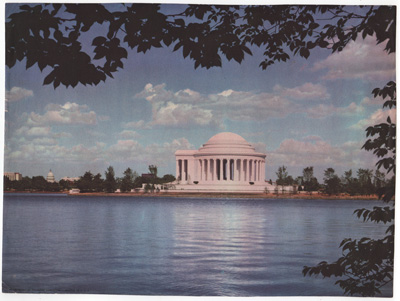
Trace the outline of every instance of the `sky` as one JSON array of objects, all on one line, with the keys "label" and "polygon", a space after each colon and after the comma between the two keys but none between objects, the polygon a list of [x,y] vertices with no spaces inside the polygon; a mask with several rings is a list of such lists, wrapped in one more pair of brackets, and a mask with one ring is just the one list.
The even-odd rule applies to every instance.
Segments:
[{"label": "sky", "polygon": [[[19,172],[24,176],[46,176],[51,168],[57,181],[66,176],[73,177],[81,176],[87,171],[104,174],[108,166],[112,165],[118,178],[128,166],[139,174],[148,172],[148,164],[158,165],[159,175],[175,174],[175,151],[179,149],[197,149],[215,134],[228,131],[238,134],[255,146],[256,150],[267,154],[266,179],[276,179],[276,170],[284,164],[294,178],[301,175],[304,167],[314,166],[315,174],[321,182],[324,170],[332,166],[340,177],[344,171],[352,169],[354,176],[358,168],[375,169],[376,159],[372,153],[360,150],[366,139],[365,132],[366,127],[385,121],[389,115],[395,121],[395,110],[382,110],[383,99],[374,99],[371,93],[374,88],[383,86],[390,80],[395,80],[395,55],[384,52],[385,43],[377,45],[374,37],[368,37],[364,40],[360,37],[354,42],[350,42],[342,52],[332,54],[329,50],[313,49],[308,60],[294,55],[287,63],[276,63],[264,70],[259,67],[264,49],[252,48],[253,56],[246,55],[242,64],[223,60],[222,68],[194,69],[194,62],[183,58],[182,51],[172,52],[172,48],[153,49],[142,55],[128,49],[128,59],[123,61],[124,68],[97,86],[59,87],[55,90],[52,85],[42,86],[43,80],[50,68],[41,72],[37,66],[25,70],[25,60],[11,68],[6,67],[6,97],[4,171]],[[6,6],[6,16],[18,9],[18,4],[12,3]],[[179,6],[165,6],[174,11]],[[87,49],[92,39],[89,35]]]}]

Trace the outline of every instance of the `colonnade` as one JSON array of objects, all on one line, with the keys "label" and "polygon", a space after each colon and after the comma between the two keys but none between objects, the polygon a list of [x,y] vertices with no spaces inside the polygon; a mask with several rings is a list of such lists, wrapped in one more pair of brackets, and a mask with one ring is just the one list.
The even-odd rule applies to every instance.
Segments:
[{"label": "colonnade", "polygon": [[176,170],[177,178],[183,181],[198,181],[201,183],[213,183],[225,181],[226,182],[260,182],[265,180],[265,159],[249,158],[236,158],[222,157],[220,158],[203,158],[201,159],[195,158],[194,161],[185,159],[180,159],[176,160]]}]

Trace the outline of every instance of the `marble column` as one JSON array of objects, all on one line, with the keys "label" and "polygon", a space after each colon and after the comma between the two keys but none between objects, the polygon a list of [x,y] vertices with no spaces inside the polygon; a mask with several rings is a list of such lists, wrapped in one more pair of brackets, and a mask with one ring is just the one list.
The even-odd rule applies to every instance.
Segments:
[{"label": "marble column", "polygon": [[246,181],[247,177],[246,170],[247,165],[247,161],[248,160],[244,159],[242,161],[242,168],[243,172],[242,181]]},{"label": "marble column", "polygon": [[178,179],[180,175],[179,172],[179,160],[176,160],[176,178]]},{"label": "marble column", "polygon": [[223,159],[219,159],[219,163],[220,167],[219,172],[220,177],[219,180],[222,181],[223,179]]},{"label": "marble column", "polygon": [[216,182],[217,182],[217,160],[218,159],[214,158],[214,164],[213,168],[214,166],[213,173],[213,181]]}]

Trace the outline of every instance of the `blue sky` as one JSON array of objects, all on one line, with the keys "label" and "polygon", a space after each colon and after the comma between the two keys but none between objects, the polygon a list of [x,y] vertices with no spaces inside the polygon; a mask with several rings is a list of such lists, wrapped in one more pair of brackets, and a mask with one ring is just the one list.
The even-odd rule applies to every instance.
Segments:
[{"label": "blue sky", "polygon": [[[371,91],[376,87],[382,87],[390,80],[395,80],[395,56],[384,52],[384,44],[377,46],[374,37],[360,38],[356,42],[351,42],[342,53],[331,54],[328,50],[313,50],[308,60],[295,56],[285,63],[277,63],[264,71],[257,67],[262,60],[262,49],[252,48],[253,56],[246,56],[243,63],[223,61],[223,68],[194,69],[193,61],[183,58],[181,50],[173,53],[171,48],[153,49],[145,54],[137,54],[135,50],[128,50],[128,59],[124,61],[124,68],[115,74],[114,78],[93,87],[79,85],[75,88],[43,86],[42,82],[49,70],[45,69],[43,73],[35,66],[25,71],[25,61],[6,69],[6,99],[8,112],[5,117],[5,171],[15,171],[27,176],[46,175],[49,169],[53,171],[57,180],[65,176],[81,176],[87,171],[104,173],[109,164],[113,166],[118,177],[128,166],[139,173],[147,172],[148,164],[157,164],[160,174],[175,173],[174,152],[178,149],[198,148],[215,134],[224,131],[237,133],[256,146],[257,150],[267,154],[266,179],[275,179],[278,166],[285,165],[293,177],[300,176],[304,167],[313,166],[318,179],[322,180],[324,168],[333,167],[340,176],[347,169],[374,168],[376,160],[372,154],[361,150],[365,137],[365,127],[385,120],[389,114],[395,119],[395,111],[382,111],[382,99],[372,99]],[[7,4],[6,15],[16,9],[19,4]],[[171,6],[165,9],[177,9]]]}]

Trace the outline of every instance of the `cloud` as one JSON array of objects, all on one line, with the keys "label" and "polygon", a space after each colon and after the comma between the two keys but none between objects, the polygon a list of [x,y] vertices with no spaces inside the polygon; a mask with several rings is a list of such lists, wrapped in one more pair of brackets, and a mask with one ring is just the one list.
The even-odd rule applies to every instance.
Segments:
[{"label": "cloud", "polygon": [[370,118],[360,120],[355,124],[350,127],[352,129],[358,129],[365,130],[368,126],[372,126],[376,124],[385,123],[387,122],[387,118],[390,117],[392,122],[392,123],[396,123],[396,109],[392,109],[388,110],[378,109],[378,110],[371,114]]},{"label": "cloud", "polygon": [[[68,150],[58,145],[63,138],[72,138],[72,133],[61,131],[54,131],[54,125],[74,125],[78,124],[91,125],[97,123],[96,114],[85,105],[79,105],[75,103],[68,102],[63,105],[57,104],[50,104],[45,107],[45,113],[42,115],[34,112],[22,114],[19,119],[15,122],[15,126],[20,125],[16,129],[7,134],[6,143],[10,150],[17,152],[13,156],[13,158],[20,156],[25,158],[26,154],[33,155],[32,160],[39,157],[43,159],[45,154],[47,154],[49,149],[59,152]],[[90,132],[93,128],[86,128],[80,129],[80,138],[82,141],[83,134],[87,133],[91,137],[95,136]],[[47,150],[40,154],[33,153],[42,151],[45,147]],[[23,150],[21,155],[21,148]]]},{"label": "cloud", "polygon": [[304,110],[307,113],[308,117],[313,118],[319,119],[324,118],[328,116],[335,115],[348,116],[357,115],[363,112],[364,112],[364,107],[360,105],[358,105],[354,102],[352,102],[352,103],[345,107],[335,107],[334,105],[330,104],[331,105],[321,104]]},{"label": "cloud", "polygon": [[204,95],[189,89],[180,90],[176,92],[168,90],[165,84],[155,85],[147,84],[141,92],[134,96],[146,99],[152,107],[152,115],[151,120],[147,122],[143,120],[126,123],[123,127],[138,129],[158,127],[210,127],[223,129],[225,121],[263,121],[268,118],[285,118],[291,114],[304,113],[311,118],[323,118],[331,115],[352,116],[364,113],[364,104],[358,104],[354,102],[345,107],[338,107],[333,104],[322,103],[310,106],[305,101],[324,100],[329,99],[330,95],[325,86],[308,82],[299,86],[289,88],[276,85],[271,93],[266,92],[238,91],[230,89],[217,93]]},{"label": "cloud", "polygon": [[118,161],[123,160],[130,160],[135,159],[139,156],[144,154],[144,148],[137,141],[133,140],[118,140],[117,143],[109,147],[107,151],[108,155]]},{"label": "cloud", "polygon": [[329,96],[321,85],[306,84],[297,88],[286,90],[281,87],[276,89],[275,93],[257,93],[245,91],[235,91],[231,89],[214,94],[204,95],[189,89],[180,90],[175,92],[166,89],[166,84],[152,86],[149,82],[141,92],[135,95],[136,98],[144,98],[152,105],[152,119],[148,122],[141,121],[125,124],[125,127],[138,128],[158,126],[178,127],[199,126],[207,126],[217,128],[224,128],[223,124],[225,120],[246,120],[250,121],[257,120],[265,120],[265,118],[278,118],[285,117],[299,110],[300,105],[289,100],[287,96],[290,95],[294,98],[300,99],[320,97],[325,98]]},{"label": "cloud", "polygon": [[167,102],[165,105],[161,106],[157,109],[153,110],[153,118],[152,125],[173,126],[183,126],[192,124],[201,126],[210,124],[213,118],[211,110],[206,109],[202,109],[196,106],[188,104],[178,104],[171,102]]},{"label": "cloud", "polygon": [[306,141],[320,141],[323,139],[319,136],[315,135],[310,135],[305,137],[301,140]]},{"label": "cloud", "polygon": [[36,138],[31,141],[35,144],[48,145],[53,145],[57,144],[57,140],[53,138],[43,137],[39,137],[41,138]]},{"label": "cloud", "polygon": [[[42,115],[32,112],[29,116],[27,124],[32,125],[76,125],[80,124],[89,125],[93,125],[97,124],[98,117],[94,111],[88,111],[88,107],[85,105],[80,105],[76,103],[67,102],[63,105],[57,104],[50,104],[45,107],[46,112]],[[102,116],[101,120],[105,120],[105,116]]]},{"label": "cloud", "polygon": [[386,51],[384,51],[385,43],[383,43],[376,45],[376,38],[368,36],[364,39],[359,38],[355,41],[352,41],[345,47],[343,51],[334,53],[329,56],[325,59],[314,64],[313,69],[314,71],[323,70],[327,70],[327,72],[323,78],[329,80],[343,79],[386,80],[395,79],[395,55],[393,54],[388,55]]},{"label": "cloud", "polygon": [[129,130],[123,130],[123,131],[119,133],[119,135],[121,138],[128,139],[135,139],[141,137],[141,135],[135,131]]},{"label": "cloud", "polygon": [[[193,125],[203,126],[212,124],[213,116],[211,110],[203,108],[194,103],[201,101],[202,97],[199,93],[189,89],[181,90],[175,93],[165,89],[165,84],[158,85],[154,86],[150,83],[145,86],[143,91],[135,95],[136,98],[143,98],[152,104],[152,121],[147,124],[147,126],[168,126],[173,127]],[[138,124],[131,123],[137,127]],[[144,126],[141,123],[140,126]]]},{"label": "cloud", "polygon": [[179,138],[173,140],[170,142],[166,142],[162,144],[153,144],[149,145],[145,148],[146,156],[142,159],[148,164],[152,164],[153,161],[159,166],[165,166],[172,161],[174,161],[174,154],[177,150],[182,149],[194,149],[194,145],[193,145],[185,138]]},{"label": "cloud", "polygon": [[142,129],[151,129],[151,125],[145,121],[143,120],[138,120],[140,121],[135,121],[124,123],[122,125],[123,128],[127,128]]},{"label": "cloud", "polygon": [[34,95],[32,90],[28,90],[24,88],[18,87],[12,87],[10,91],[6,91],[6,101],[9,102],[14,102],[28,97],[32,97]]},{"label": "cloud", "polygon": [[298,109],[299,105],[282,96],[271,93],[256,93],[250,92],[229,90],[229,92],[225,91],[218,94],[212,94],[207,97],[207,102],[203,104],[204,107],[212,110],[216,120],[231,119],[229,120],[244,121],[261,121],[266,119],[264,118],[283,118],[294,112]]},{"label": "cloud", "polygon": [[287,88],[277,85],[272,89],[278,93],[282,96],[287,97],[294,99],[305,100],[317,100],[326,99],[330,97],[329,93],[327,91],[326,87],[320,84],[314,84],[309,82],[294,88]]},{"label": "cloud", "polygon": [[16,145],[12,151],[10,148],[9,152],[5,153],[5,157],[7,161],[15,161],[21,163],[31,164],[33,161],[35,164],[72,163],[76,163],[85,164],[91,162],[96,162],[103,157],[105,143],[95,143],[92,147],[87,147],[81,144],[70,147],[62,146],[56,143],[49,138],[41,138]]},{"label": "cloud", "polygon": [[131,139],[123,140],[118,140],[116,144],[110,146],[106,151],[104,155],[109,160],[124,162],[126,161],[149,164],[155,164],[159,166],[165,166],[169,163],[173,162],[175,151],[179,149],[192,149],[195,147],[185,138],[178,138],[180,139],[175,139],[171,142],[166,142],[162,144],[154,143],[147,146],[142,145],[137,141]]},{"label": "cloud", "polygon": [[377,105],[382,106],[384,103],[383,99],[380,97],[375,97],[377,98],[371,97],[367,97],[363,98],[360,104],[360,105],[365,106],[372,106]]},{"label": "cloud", "polygon": [[31,127],[27,126],[23,126],[16,130],[15,134],[19,136],[46,136],[50,135],[51,131],[51,128],[49,127],[35,126]]},{"label": "cloud", "polygon": [[363,167],[366,163],[375,162],[375,158],[372,153],[361,150],[362,142],[350,141],[338,146],[334,146],[318,137],[312,137],[307,138],[302,140],[288,139],[283,140],[279,147],[272,151],[267,153],[267,161],[270,164],[302,167],[303,166],[341,167],[348,168],[358,168]]},{"label": "cloud", "polygon": [[[194,146],[185,138],[179,138],[163,143],[155,143],[148,145],[144,145],[133,139],[120,139],[115,143],[110,145],[100,142],[94,143],[90,145],[85,145],[81,143],[74,145],[61,145],[58,139],[53,136],[51,132],[46,136],[27,136],[26,132],[32,129],[28,127],[20,129],[26,136],[16,136],[9,140],[5,148],[5,161],[9,164],[19,165],[21,166],[34,163],[40,165],[59,164],[71,166],[79,166],[83,168],[104,168],[104,166],[121,164],[126,165],[134,164],[138,166],[154,164],[160,167],[164,167],[169,165],[174,162],[174,154],[177,149],[194,149]],[[40,131],[36,128],[34,130],[38,135],[41,130],[45,135],[48,128],[43,127]],[[121,135],[135,135],[133,131],[122,131]]]}]

